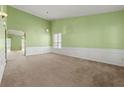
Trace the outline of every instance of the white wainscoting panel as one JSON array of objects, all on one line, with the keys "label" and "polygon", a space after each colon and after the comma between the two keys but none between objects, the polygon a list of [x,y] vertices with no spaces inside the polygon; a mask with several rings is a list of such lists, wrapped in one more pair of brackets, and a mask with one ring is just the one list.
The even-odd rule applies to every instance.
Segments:
[{"label": "white wainscoting panel", "polygon": [[60,54],[63,54],[69,56],[81,58],[91,60],[100,62],[105,63],[116,65],[120,66],[124,66],[124,50],[118,49],[109,49],[93,48],[74,48],[68,47],[64,47],[60,49],[56,49],[54,48],[50,51],[52,52]]},{"label": "white wainscoting panel", "polygon": [[0,84],[3,76],[3,75],[6,63],[5,60],[6,62],[5,57],[5,52],[4,51],[0,51]]},{"label": "white wainscoting panel", "polygon": [[51,49],[51,47],[27,47],[26,49],[26,53],[27,57],[29,55],[35,55],[40,54],[49,53]]}]

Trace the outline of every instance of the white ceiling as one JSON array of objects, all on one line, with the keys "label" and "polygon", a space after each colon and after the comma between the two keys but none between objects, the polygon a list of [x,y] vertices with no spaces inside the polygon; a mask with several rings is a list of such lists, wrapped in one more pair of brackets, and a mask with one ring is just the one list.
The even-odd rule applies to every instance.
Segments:
[{"label": "white ceiling", "polygon": [[14,7],[18,9],[26,12],[39,17],[49,20],[61,19],[63,18],[74,17],[81,16],[92,15],[101,13],[110,12],[121,10],[124,10],[124,5],[15,5],[11,6]]}]

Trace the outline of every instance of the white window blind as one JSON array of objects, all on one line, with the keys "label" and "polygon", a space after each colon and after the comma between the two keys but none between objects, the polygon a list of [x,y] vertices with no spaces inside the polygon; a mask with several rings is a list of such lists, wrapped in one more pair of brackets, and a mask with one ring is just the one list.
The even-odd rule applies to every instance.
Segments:
[{"label": "white window blind", "polygon": [[61,48],[61,33],[55,33],[54,36],[53,40],[53,44],[54,48]]}]

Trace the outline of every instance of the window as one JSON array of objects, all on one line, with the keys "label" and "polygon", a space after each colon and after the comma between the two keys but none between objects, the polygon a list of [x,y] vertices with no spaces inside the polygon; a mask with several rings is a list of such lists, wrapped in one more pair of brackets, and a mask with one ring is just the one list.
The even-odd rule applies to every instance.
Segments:
[{"label": "window", "polygon": [[54,48],[61,48],[61,33],[58,33],[54,34],[53,42]]}]

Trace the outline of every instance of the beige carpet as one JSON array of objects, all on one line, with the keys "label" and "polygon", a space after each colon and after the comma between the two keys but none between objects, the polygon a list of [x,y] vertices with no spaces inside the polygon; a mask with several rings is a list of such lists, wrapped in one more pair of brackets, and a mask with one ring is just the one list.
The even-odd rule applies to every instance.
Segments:
[{"label": "beige carpet", "polygon": [[50,53],[49,54],[45,54],[33,56],[29,56],[25,57],[20,55],[11,57],[10,58],[7,64],[3,78],[1,85],[1,86],[14,87],[22,87],[29,86],[27,87],[35,86],[33,87],[46,86],[56,87],[63,86],[65,87],[70,86],[77,86],[75,87],[84,86],[124,86],[124,68],[116,66],[99,63],[92,61],[85,60],[56,54]]}]

